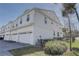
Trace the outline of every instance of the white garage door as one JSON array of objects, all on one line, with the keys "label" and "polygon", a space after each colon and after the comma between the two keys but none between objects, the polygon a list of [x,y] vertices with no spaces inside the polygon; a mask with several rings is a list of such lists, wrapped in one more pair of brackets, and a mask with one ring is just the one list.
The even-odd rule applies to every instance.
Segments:
[{"label": "white garage door", "polygon": [[4,40],[10,40],[10,36],[9,35],[5,35]]},{"label": "white garage door", "polygon": [[23,43],[27,43],[32,44],[33,43],[33,39],[32,36],[33,38],[32,33],[26,33],[24,34],[20,34],[19,37],[19,42]]},{"label": "white garage door", "polygon": [[18,39],[18,35],[16,34],[11,36],[12,41],[16,41],[17,43]]}]

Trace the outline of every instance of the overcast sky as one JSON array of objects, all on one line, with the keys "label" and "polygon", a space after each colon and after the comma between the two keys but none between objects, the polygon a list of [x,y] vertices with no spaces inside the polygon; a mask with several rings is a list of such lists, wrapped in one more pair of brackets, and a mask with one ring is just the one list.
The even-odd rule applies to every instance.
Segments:
[{"label": "overcast sky", "polygon": [[[39,8],[46,9],[50,10],[55,11],[58,17],[62,24],[63,23],[65,22],[66,24],[65,20],[66,21],[68,20],[63,19],[61,14],[61,10],[62,8],[61,4],[55,4],[51,3],[53,4],[46,3],[40,4],[42,3],[37,4],[39,3],[34,4],[36,3],[32,4],[33,3],[27,4],[28,3],[24,4],[19,4],[21,3],[17,4],[0,4],[0,27],[3,25],[7,24],[9,21],[13,21],[14,20],[20,15],[27,9],[37,8],[35,7]],[[72,22],[77,26],[78,28],[79,26],[78,27],[79,24],[77,20],[75,15],[74,14],[71,18],[72,20],[76,20]],[[79,10],[79,5],[77,3],[77,7],[76,5],[78,12]]]}]

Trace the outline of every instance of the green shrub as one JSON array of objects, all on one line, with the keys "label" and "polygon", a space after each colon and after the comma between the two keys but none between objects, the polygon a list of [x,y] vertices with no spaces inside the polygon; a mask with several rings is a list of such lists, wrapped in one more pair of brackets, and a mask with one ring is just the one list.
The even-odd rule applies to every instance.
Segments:
[{"label": "green shrub", "polygon": [[67,49],[67,43],[63,41],[59,41],[58,39],[58,41],[56,40],[54,41],[48,41],[45,45],[45,49],[44,49],[46,54],[53,55],[62,55]]},{"label": "green shrub", "polygon": [[45,54],[49,54],[50,56],[51,53],[50,48],[45,47],[44,52],[45,50]]}]

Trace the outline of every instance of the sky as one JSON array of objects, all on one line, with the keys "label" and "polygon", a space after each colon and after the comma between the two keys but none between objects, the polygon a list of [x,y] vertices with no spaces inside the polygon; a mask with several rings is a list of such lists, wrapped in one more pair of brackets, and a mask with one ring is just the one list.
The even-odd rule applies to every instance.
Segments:
[{"label": "sky", "polygon": [[25,10],[34,8],[38,7],[36,8],[40,8],[52,10],[53,7],[52,4],[22,4],[18,3],[20,4],[0,4],[0,26],[7,24],[8,22],[14,20],[24,12]]},{"label": "sky", "polygon": [[[25,10],[35,8],[39,8],[46,9],[50,10],[55,11],[55,12],[59,19],[61,23],[65,23],[63,22],[67,23],[64,21],[68,21],[66,20],[64,20],[64,19],[61,14],[62,6],[61,4],[45,3],[16,3],[18,4],[12,3],[14,4],[10,3],[9,4],[7,3],[3,3],[1,4],[0,2],[0,27],[7,24],[9,21],[13,21],[14,20],[24,12]],[[71,17],[73,21],[74,19],[76,20],[72,22],[74,22],[74,23],[78,28],[79,26],[77,25],[79,25],[75,15],[74,15]],[[77,3],[77,10],[79,10],[79,6]]]}]

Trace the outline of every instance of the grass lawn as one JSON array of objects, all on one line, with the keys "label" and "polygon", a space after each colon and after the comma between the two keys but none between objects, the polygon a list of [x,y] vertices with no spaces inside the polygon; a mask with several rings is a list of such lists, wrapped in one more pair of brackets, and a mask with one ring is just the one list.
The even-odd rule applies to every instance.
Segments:
[{"label": "grass lawn", "polygon": [[22,55],[25,56],[49,56],[45,54],[44,51],[37,51],[39,52],[35,52],[30,54]]},{"label": "grass lawn", "polygon": [[30,47],[26,47],[15,49],[10,50],[11,53],[15,56],[28,55],[33,56],[31,55],[35,55],[36,57],[36,55],[39,56],[43,55],[43,56],[47,54],[44,54],[44,53],[43,49],[32,46],[28,46]]},{"label": "grass lawn", "polygon": [[[79,40],[75,40],[75,42],[72,42],[72,51],[66,51],[68,52],[64,55],[72,56],[74,55],[75,56],[79,56]],[[68,42],[68,48],[70,45],[69,44],[71,43]]]},{"label": "grass lawn", "polygon": [[78,57],[79,55],[79,40],[76,40],[73,44],[72,42],[72,47],[74,52]]},{"label": "grass lawn", "polygon": [[72,43],[72,47],[77,48],[79,48],[79,40],[74,40],[76,41]]},{"label": "grass lawn", "polygon": [[[28,46],[30,47],[25,47],[11,50],[9,51],[15,56],[29,56],[27,55],[32,56],[48,56],[44,53],[43,49],[34,47],[35,46]],[[67,56],[71,56],[76,55],[74,56],[79,56],[79,40],[76,40],[76,41],[72,43],[72,48],[74,49],[70,52],[71,51],[67,51],[64,55]],[[69,47],[69,43],[68,41],[68,45]]]}]

